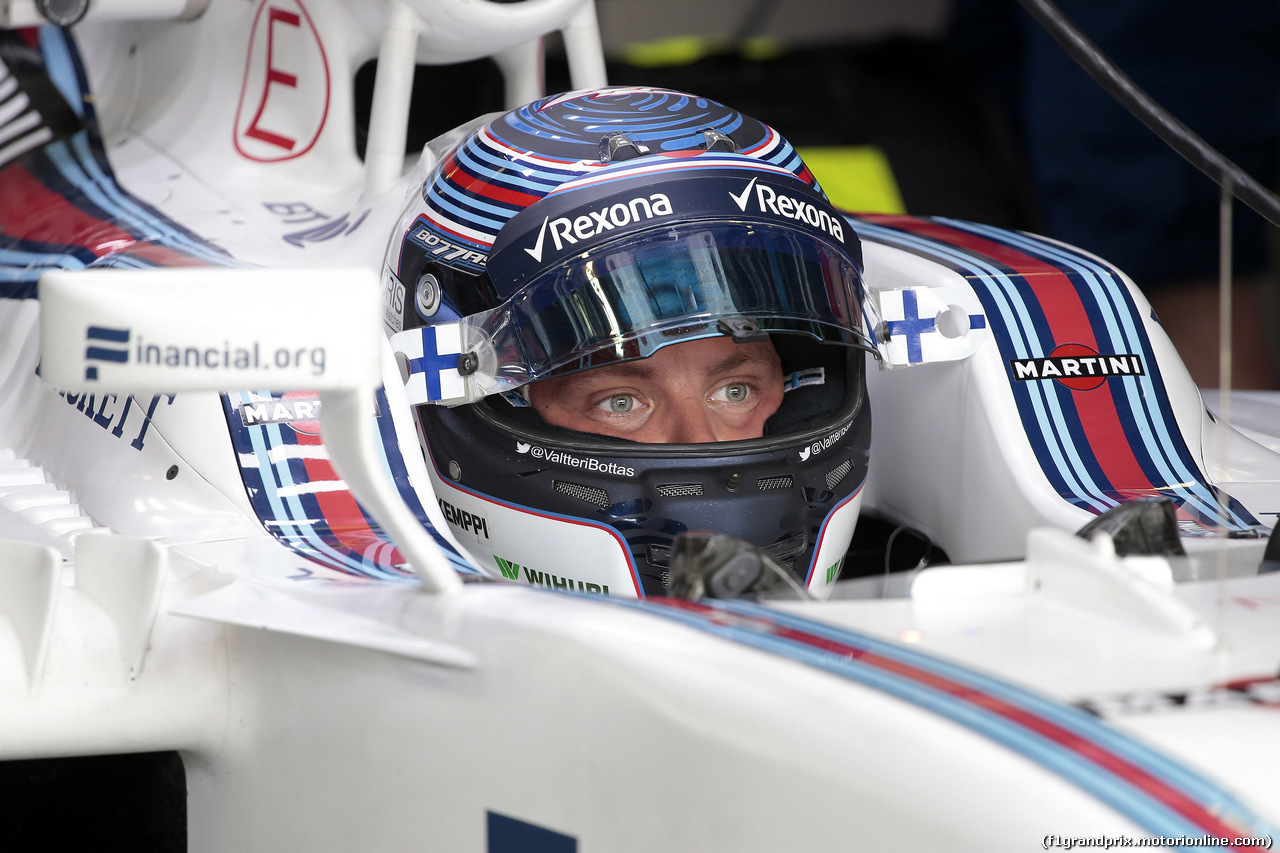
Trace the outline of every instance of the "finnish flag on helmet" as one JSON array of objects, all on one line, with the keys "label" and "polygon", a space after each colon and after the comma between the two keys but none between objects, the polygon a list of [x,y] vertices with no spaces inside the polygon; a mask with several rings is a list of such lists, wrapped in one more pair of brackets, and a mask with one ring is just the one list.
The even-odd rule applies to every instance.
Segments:
[{"label": "finnish flag on helmet", "polygon": [[405,388],[410,404],[414,405],[466,398],[465,382],[458,370],[458,362],[462,349],[462,324],[454,323],[416,328],[397,333],[391,337],[391,344],[404,375],[406,364]]}]

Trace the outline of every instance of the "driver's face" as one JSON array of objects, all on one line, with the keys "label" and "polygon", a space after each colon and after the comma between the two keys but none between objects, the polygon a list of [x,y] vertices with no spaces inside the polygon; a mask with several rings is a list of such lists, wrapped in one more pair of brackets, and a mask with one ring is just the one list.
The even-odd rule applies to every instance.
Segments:
[{"label": "driver's face", "polygon": [[737,344],[727,337],[714,337],[668,346],[646,359],[614,365],[541,381],[530,386],[529,400],[546,422],[566,428],[651,443],[692,443],[762,437],[764,422],[778,409],[783,397],[783,377],[779,359],[771,343]]}]

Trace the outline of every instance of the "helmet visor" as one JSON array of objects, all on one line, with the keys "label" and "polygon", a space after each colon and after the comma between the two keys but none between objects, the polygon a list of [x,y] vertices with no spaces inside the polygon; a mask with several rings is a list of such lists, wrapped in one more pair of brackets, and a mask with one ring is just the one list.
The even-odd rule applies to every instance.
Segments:
[{"label": "helmet visor", "polygon": [[861,272],[846,251],[810,234],[770,223],[716,221],[654,229],[584,251],[526,283],[502,306],[468,318],[465,338],[485,350],[479,365],[487,393],[501,392],[551,375],[649,356],[665,345],[724,333],[720,320],[740,317],[764,332],[805,333],[816,339],[874,349],[864,331]]}]

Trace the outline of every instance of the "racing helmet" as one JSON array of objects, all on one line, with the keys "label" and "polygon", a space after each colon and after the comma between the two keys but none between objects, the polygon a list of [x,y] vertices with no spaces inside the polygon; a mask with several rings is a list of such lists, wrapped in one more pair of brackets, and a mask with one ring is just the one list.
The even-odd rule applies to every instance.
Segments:
[{"label": "racing helmet", "polygon": [[[867,470],[871,426],[864,375],[865,351],[875,351],[864,330],[875,327],[863,300],[861,243],[846,219],[833,208],[793,147],[770,127],[707,98],[654,88],[614,87],[550,96],[456,130],[428,145],[385,262],[389,328],[439,505],[456,538],[484,572],[537,585],[581,592],[643,597],[668,591],[673,538],[682,531],[712,531],[736,536],[763,549],[818,598],[828,595],[852,538]],[[527,386],[542,379],[651,355],[666,346],[721,335],[740,341],[771,341],[782,362],[786,392],[760,438],[692,444],[646,444],[549,425],[527,401]]]}]

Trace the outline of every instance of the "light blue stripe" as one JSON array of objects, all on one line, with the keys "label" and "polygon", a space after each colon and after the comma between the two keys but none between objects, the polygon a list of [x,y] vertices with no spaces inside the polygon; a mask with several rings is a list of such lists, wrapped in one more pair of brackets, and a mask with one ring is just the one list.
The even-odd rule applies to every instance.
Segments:
[{"label": "light blue stripe", "polygon": [[[1154,381],[1149,374],[1122,383],[1131,411],[1143,413],[1143,420],[1136,423],[1151,456],[1169,485],[1164,488],[1187,494],[1208,517],[1247,528],[1246,524],[1233,512],[1224,520],[1219,515],[1217,497],[1208,486],[1202,470],[1188,468],[1178,454],[1169,454],[1169,448],[1177,446],[1164,415],[1152,410],[1151,401],[1158,399]],[[1125,347],[1126,352],[1141,352],[1154,363],[1154,352],[1142,347],[1142,339],[1133,317],[1114,288],[1102,286],[1094,274],[1110,278],[1118,288],[1126,285],[1110,271],[1100,266],[1088,258],[1029,238],[1020,238],[1020,245],[1075,266],[1087,283],[1104,314],[1108,305],[1124,326],[1124,335],[1114,335]],[[1178,442],[1184,439],[1174,424]],[[1191,490],[1182,484],[1192,482]],[[1108,329],[1113,329],[1108,315]]]},{"label": "light blue stripe", "polygon": [[[1128,781],[1066,747],[993,712],[905,677],[792,640],[739,626],[711,623],[704,614],[619,600],[615,603],[656,613],[710,633],[805,663],[895,696],[957,722],[1016,751],[1083,788],[1157,834],[1199,836],[1205,831]],[[1165,779],[1222,820],[1243,825],[1259,835],[1272,829],[1224,789],[1163,755],[1069,707],[933,657],[838,628],[743,602],[705,601],[701,604],[790,627],[888,657],[1002,698],[1041,716],[1057,718],[1053,721],[1098,744],[1104,744],[1123,759],[1133,759],[1152,775],[1175,778],[1180,785]],[[1233,811],[1223,815],[1223,806]]]},{"label": "light blue stripe", "polygon": [[[428,519],[420,518],[418,520],[454,566],[455,570],[471,574],[482,574],[470,561],[456,551],[452,544],[439,533]],[[385,475],[393,485],[396,481],[391,467],[381,429],[375,426],[374,431],[377,447]],[[390,426],[394,434],[394,421],[390,421]],[[386,541],[391,542],[388,536],[382,535]],[[384,417],[391,418],[390,414],[386,413]],[[413,497],[420,500],[416,492]]]},{"label": "light blue stripe", "polygon": [[1247,814],[1248,808],[1223,788],[1163,754],[1104,724],[1086,712],[1046,698],[1032,691],[902,645],[785,612],[743,602],[702,602],[717,608],[769,621],[879,654],[977,689],[1029,710],[1082,737],[1106,745],[1109,749],[1150,773],[1178,786],[1187,795],[1198,800],[1210,799]]},{"label": "light blue stripe", "polygon": [[[512,167],[512,163],[493,153],[483,146],[472,144],[458,150],[458,159],[471,165],[475,171],[484,173],[483,180],[489,180],[498,184],[516,186],[529,190],[531,194],[541,196],[564,181],[579,176],[582,171],[566,169],[561,173],[546,170],[543,166],[535,167],[527,163],[520,164],[534,173],[532,176],[523,174]],[[495,180],[489,176],[501,173],[501,178]],[[463,160],[463,154],[467,154],[470,159]]]},{"label": "light blue stripe", "polygon": [[44,25],[39,28],[39,38],[40,48],[44,56],[47,71],[52,81],[72,109],[79,117],[84,118],[84,107],[78,79],[65,33],[55,26]]},{"label": "light blue stripe", "polygon": [[[146,227],[157,233],[142,238],[146,240],[164,239],[167,245],[183,245],[194,249],[196,254],[224,265],[227,261],[226,257],[194,242],[177,232],[170,226],[150,215],[120,193],[113,178],[102,173],[88,150],[85,134],[77,134],[71,141],[76,157],[63,141],[51,143],[45,151],[65,179],[94,204],[117,221],[140,230]],[[92,175],[84,170],[87,165]]]},{"label": "light blue stripe", "polygon": [[[1026,335],[1035,333],[1034,325],[1016,287],[1005,273],[951,247],[907,233],[866,223],[859,223],[854,226],[861,235],[878,235],[873,239],[891,245],[916,247],[927,255],[952,261],[959,267],[972,271],[971,278],[981,281],[988,293],[996,300],[999,313],[1013,341],[1016,359],[1031,357]],[[1108,497],[1092,477],[1073,443],[1062,440],[1070,431],[1059,402],[1049,390],[1034,384],[1027,391],[1042,438],[1056,468],[1074,495],[1102,512],[1119,504],[1116,499]]]},{"label": "light blue stripe", "polygon": [[[1162,413],[1152,412],[1151,401],[1158,399],[1158,390],[1149,372],[1143,376],[1122,377],[1121,383],[1132,412],[1141,413],[1141,420],[1135,419],[1135,424],[1154,463],[1167,483],[1163,488],[1183,495],[1209,517],[1247,527],[1238,517],[1231,513],[1226,520],[1219,516],[1217,498],[1209,488],[1201,471],[1187,467],[1178,454],[1170,454],[1169,448],[1177,446]],[[1105,276],[1118,288],[1125,285],[1109,271],[1089,259],[1048,243],[998,229],[952,220],[942,220],[957,228],[999,240],[1028,252],[1041,254],[1061,264],[1072,266],[1086,284],[1105,319],[1108,333],[1120,352],[1140,352],[1154,364],[1154,353],[1143,345],[1132,314],[1112,287],[1103,286],[1098,277]],[[1179,430],[1177,442],[1184,441]]]},{"label": "light blue stripe", "polygon": [[[645,174],[653,175],[658,174],[664,175],[678,172],[687,169],[694,169],[700,172],[718,170],[741,171],[752,171],[752,164],[748,162],[699,163],[681,159],[666,163],[647,163],[625,171],[619,170],[617,174],[603,172],[592,175],[583,175],[584,179],[591,178],[590,183],[579,183],[563,185],[550,192],[548,196],[578,191],[603,186],[616,181],[624,181]],[[760,167],[756,170],[772,176],[783,177],[783,175],[773,169]],[[662,166],[656,170],[653,166]]]},{"label": "light blue stripe", "polygon": [[[275,464],[270,462],[269,448],[281,444],[278,425],[274,434],[251,428],[245,428],[258,461],[257,467],[263,483],[263,488],[279,529],[293,540],[305,542],[316,550],[314,555],[305,555],[310,558],[336,561],[337,566],[352,568],[350,561],[346,556],[335,552],[316,535],[311,525],[295,521],[297,517],[306,518],[304,513],[292,511],[297,505],[296,497],[288,506],[278,493],[278,485],[292,485],[292,479],[287,470],[287,459]],[[275,468],[279,463],[285,466],[284,476],[277,478]],[[241,400],[245,403],[251,402],[248,392],[241,392]]]},{"label": "light blue stripe", "polygon": [[765,158],[759,158],[764,161],[788,170],[794,173],[799,165],[802,161],[798,154],[793,147],[784,142],[773,154]]},{"label": "light blue stripe", "polygon": [[[506,223],[506,218],[500,221],[476,215],[474,212],[463,209],[441,194],[434,186],[428,194],[427,202],[468,227],[478,230],[488,229],[495,234]],[[466,200],[470,204],[470,198]]]},{"label": "light blue stripe", "polygon": [[44,271],[62,269],[75,270],[84,269],[87,264],[72,255],[29,252],[17,250],[0,248],[0,280],[13,281],[35,281]]}]

